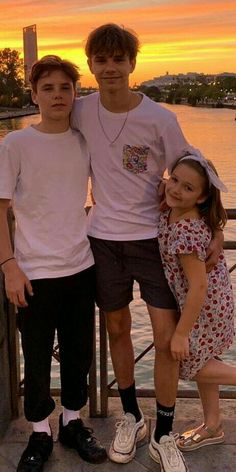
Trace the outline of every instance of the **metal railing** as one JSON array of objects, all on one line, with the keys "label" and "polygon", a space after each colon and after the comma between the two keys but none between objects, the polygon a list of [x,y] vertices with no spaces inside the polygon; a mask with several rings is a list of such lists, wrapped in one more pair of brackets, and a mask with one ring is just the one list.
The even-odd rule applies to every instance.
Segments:
[{"label": "metal railing", "polygon": [[[113,387],[117,382],[115,377],[108,384],[108,358],[107,337],[105,315],[100,309],[99,314],[99,325],[100,347],[100,414],[102,417],[106,417],[108,412],[108,401],[109,397],[118,397],[119,395],[118,388]],[[198,391],[194,389],[178,389],[177,398],[199,398]],[[138,397],[155,398],[155,389],[140,388],[136,388],[136,393]],[[152,341],[135,359],[135,365],[150,351],[154,348],[154,344]],[[226,391],[220,390],[220,398],[224,398],[229,399],[236,398],[236,391]],[[236,241],[224,241],[224,250],[236,250]],[[236,220],[236,209],[227,209],[228,220]],[[229,268],[230,273],[236,269],[236,263]]]},{"label": "metal railing", "polygon": [[[116,380],[115,378],[108,384],[108,354],[106,324],[104,313],[100,310],[99,313],[99,359],[97,359],[96,340],[96,336],[94,336],[94,356],[89,375],[89,412],[92,417],[100,416],[105,417],[108,412],[108,401],[109,397],[115,397],[119,396],[118,389],[114,387]],[[18,404],[19,396],[23,394],[23,387],[24,379],[20,380],[20,360],[18,332],[16,322],[16,316],[14,307],[10,304],[7,304],[8,330],[9,358],[9,363],[11,367],[10,375],[11,383],[11,398],[13,417],[18,416]],[[197,398],[198,394],[196,390],[188,389],[178,389],[178,397],[187,398]],[[137,397],[155,398],[155,389],[137,388]],[[154,346],[152,341],[134,360],[136,365]],[[236,391],[221,391],[220,396],[227,399],[236,398]],[[224,241],[224,250],[236,250],[236,241]],[[227,209],[228,220],[236,220],[236,209]],[[14,217],[10,210],[9,217],[9,223],[11,235],[14,233]],[[58,345],[56,345],[53,352],[53,356],[58,362],[60,361]],[[60,388],[53,388],[50,393],[54,396],[60,395]],[[231,272],[236,269],[236,263],[228,270]],[[98,376],[100,379],[98,388]]]}]

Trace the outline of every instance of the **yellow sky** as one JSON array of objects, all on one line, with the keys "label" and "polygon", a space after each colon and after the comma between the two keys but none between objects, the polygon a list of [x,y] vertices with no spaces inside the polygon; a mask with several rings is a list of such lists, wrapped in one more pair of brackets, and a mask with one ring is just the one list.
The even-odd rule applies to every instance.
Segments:
[{"label": "yellow sky", "polygon": [[80,68],[82,86],[95,85],[95,81],[89,72],[86,62],[86,57],[83,50],[85,41],[88,34],[92,29],[104,23],[114,22],[135,30],[138,34],[141,42],[141,48],[136,69],[132,76],[131,85],[141,82],[166,73],[185,73],[190,71],[207,73],[236,72],[236,0],[120,0],[114,1],[106,0],[26,0],[4,1],[0,0],[0,49],[7,47],[18,50],[22,53],[22,28],[32,24],[37,24],[39,58],[46,54],[52,53],[57,54],[76,63]]}]

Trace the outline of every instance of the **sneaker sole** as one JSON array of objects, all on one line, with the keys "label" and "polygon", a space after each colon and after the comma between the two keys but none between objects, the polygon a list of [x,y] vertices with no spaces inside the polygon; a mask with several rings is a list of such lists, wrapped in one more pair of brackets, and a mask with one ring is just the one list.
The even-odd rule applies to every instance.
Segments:
[{"label": "sneaker sole", "polygon": [[58,439],[58,440],[63,447],[70,449],[72,449],[76,451],[80,457],[80,458],[86,462],[93,464],[100,464],[104,462],[108,459],[107,452],[105,451],[103,455],[100,456],[102,457],[96,457],[98,458],[94,459],[81,452],[77,446],[75,446],[68,444],[59,438]]},{"label": "sneaker sole", "polygon": [[162,470],[161,459],[158,452],[154,449],[151,443],[149,445],[149,454],[152,459],[157,463],[161,465],[161,468]]},{"label": "sneaker sole", "polygon": [[144,425],[138,429],[137,433],[136,438],[133,450],[129,453],[124,454],[116,452],[114,450],[112,446],[111,447],[109,451],[108,456],[110,460],[116,463],[121,463],[125,464],[129,462],[135,457],[136,449],[136,443],[140,441],[145,438],[147,432],[147,428],[145,422]]}]

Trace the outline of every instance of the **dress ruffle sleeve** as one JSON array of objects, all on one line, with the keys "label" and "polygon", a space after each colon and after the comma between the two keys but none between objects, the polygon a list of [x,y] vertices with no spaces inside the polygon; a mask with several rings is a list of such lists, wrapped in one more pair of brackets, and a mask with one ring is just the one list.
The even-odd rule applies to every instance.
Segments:
[{"label": "dress ruffle sleeve", "polygon": [[170,232],[168,243],[168,251],[169,255],[174,255],[189,254],[196,253],[200,261],[205,261],[206,257],[206,250],[210,242],[211,238],[211,234],[209,229],[208,239],[206,236],[206,227],[205,223],[201,220],[184,220],[179,222],[175,224],[172,232]]}]

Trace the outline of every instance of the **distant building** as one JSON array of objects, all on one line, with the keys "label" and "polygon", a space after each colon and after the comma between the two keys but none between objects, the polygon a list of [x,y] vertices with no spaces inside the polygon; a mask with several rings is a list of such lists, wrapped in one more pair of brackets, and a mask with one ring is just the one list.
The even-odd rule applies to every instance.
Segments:
[{"label": "distant building", "polygon": [[28,86],[29,84],[29,75],[32,65],[38,58],[37,37],[36,25],[29,25],[31,26],[24,27],[23,30],[23,37],[24,59],[24,73],[25,85]]}]

